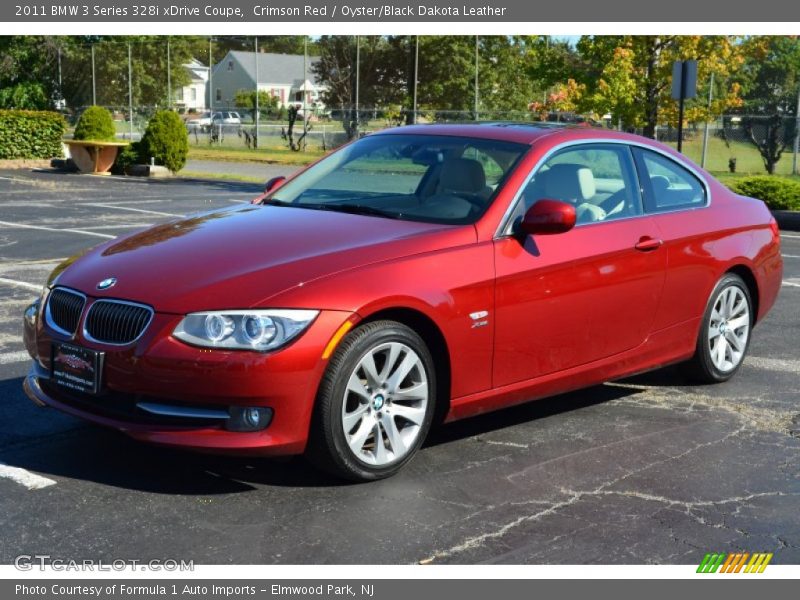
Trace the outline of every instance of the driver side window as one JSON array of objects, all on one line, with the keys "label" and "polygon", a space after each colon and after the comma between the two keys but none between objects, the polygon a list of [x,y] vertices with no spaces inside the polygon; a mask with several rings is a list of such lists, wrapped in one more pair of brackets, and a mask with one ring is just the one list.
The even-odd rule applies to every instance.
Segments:
[{"label": "driver side window", "polygon": [[614,144],[585,144],[563,150],[550,157],[539,169],[523,191],[522,198],[525,212],[537,201],[543,199],[559,200],[576,206],[577,224],[612,220],[642,214],[641,203],[634,173],[631,154],[627,146]]}]

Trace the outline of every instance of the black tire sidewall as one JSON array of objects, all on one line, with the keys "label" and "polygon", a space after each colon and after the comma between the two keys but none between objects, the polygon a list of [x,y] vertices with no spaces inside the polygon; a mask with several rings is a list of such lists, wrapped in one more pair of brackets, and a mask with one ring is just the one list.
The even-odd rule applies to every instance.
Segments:
[{"label": "black tire sidewall", "polygon": [[[376,321],[355,330],[345,338],[331,360],[319,394],[318,401],[321,419],[317,424],[325,431],[319,432],[326,442],[328,457],[337,474],[350,479],[363,481],[381,479],[394,474],[412,459],[424,441],[430,428],[435,411],[437,382],[433,359],[427,346],[419,335],[407,326],[391,321]],[[372,348],[390,342],[401,342],[413,349],[421,359],[427,379],[429,394],[425,417],[416,440],[405,456],[379,468],[360,461],[349,448],[341,421],[342,405],[344,401],[347,381],[358,363]]]}]

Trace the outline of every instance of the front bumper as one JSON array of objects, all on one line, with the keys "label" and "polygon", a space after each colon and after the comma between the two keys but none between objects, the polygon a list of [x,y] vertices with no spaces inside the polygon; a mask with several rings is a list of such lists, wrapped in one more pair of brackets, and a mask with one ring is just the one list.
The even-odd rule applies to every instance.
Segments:
[{"label": "front bumper", "polygon": [[[51,407],[85,420],[122,431],[133,438],[153,443],[217,452],[259,455],[302,454],[306,445],[317,388],[327,363],[321,356],[336,331],[353,314],[336,311],[322,311],[307,331],[285,348],[271,353],[213,350],[189,346],[172,337],[171,333],[181,316],[156,313],[147,331],[135,345],[122,348],[95,343],[82,338],[80,331],[70,340],[48,329],[39,318],[34,326],[25,321],[25,344],[35,361],[23,384],[26,394],[38,405]],[[105,352],[102,393],[96,396],[72,392],[55,384],[50,377],[50,349],[53,341],[64,341]],[[271,417],[268,427],[259,431],[241,432],[227,430],[224,415],[239,407],[266,407]]]}]

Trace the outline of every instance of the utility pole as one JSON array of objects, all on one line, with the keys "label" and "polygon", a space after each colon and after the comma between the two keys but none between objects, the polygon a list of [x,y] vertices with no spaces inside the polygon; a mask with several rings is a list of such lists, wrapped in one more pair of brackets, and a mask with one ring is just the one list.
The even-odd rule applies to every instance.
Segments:
[{"label": "utility pole", "polygon": [[303,111],[303,150],[305,153],[306,143],[305,136],[307,133],[307,128],[308,120],[306,112],[307,88],[306,84],[307,80],[307,54],[308,56],[307,47],[308,35],[304,35],[304,49],[303,66],[304,74],[302,87]]},{"label": "utility pole", "polygon": [[129,104],[129,128],[130,140],[133,141],[133,110],[132,87],[132,68],[131,45],[129,41],[128,46],[128,82]]},{"label": "utility pole", "polygon": [[64,100],[63,92],[62,75],[62,53],[60,45],[58,51],[58,82],[59,98],[59,102]]},{"label": "utility pole", "polygon": [[415,38],[415,51],[414,74],[413,97],[413,124],[417,124],[417,97],[418,79],[419,57],[419,37],[418,34]]},{"label": "utility pole", "polygon": [[478,110],[479,102],[479,37],[477,34],[475,37],[475,65],[474,98],[474,116],[475,122],[479,120]]},{"label": "utility pole", "polygon": [[254,148],[258,148],[259,136],[259,120],[260,116],[259,95],[259,59],[258,40],[258,36],[255,36],[254,40],[255,62],[255,115],[254,119],[255,125]]},{"label": "utility pole", "polygon": [[793,153],[793,167],[792,172],[794,175],[798,175],[798,154],[800,151],[800,88],[798,88],[798,94],[795,124],[796,129],[795,133]]},{"label": "utility pole", "polygon": [[356,131],[356,137],[358,134],[360,119],[359,108],[360,76],[360,36],[356,36],[356,69],[355,92],[355,109]]},{"label": "utility pole", "polygon": [[172,108],[173,104],[173,100],[171,84],[171,68],[170,45],[170,41],[168,36],[166,43],[167,55],[167,75],[168,97],[168,108]]},{"label": "utility pole", "polygon": [[91,45],[91,58],[92,80],[92,104],[95,105],[97,104],[96,97],[96,83],[95,60],[95,46],[93,42]]},{"label": "utility pole", "polygon": [[710,76],[708,99],[708,115],[706,119],[704,132],[702,152],[701,167],[705,168],[706,164],[708,142],[709,136],[709,120],[711,113],[711,104],[713,96],[714,76],[713,71]]},{"label": "utility pole", "polygon": [[209,38],[208,55],[208,78],[209,100],[209,106],[210,116],[213,117],[213,101],[214,97],[213,80],[213,73],[212,50],[212,39],[211,35]]}]

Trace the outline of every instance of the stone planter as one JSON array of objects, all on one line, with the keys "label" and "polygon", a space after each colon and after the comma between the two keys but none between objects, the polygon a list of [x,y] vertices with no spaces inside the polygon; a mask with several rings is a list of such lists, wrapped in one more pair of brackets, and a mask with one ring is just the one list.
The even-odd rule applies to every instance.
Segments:
[{"label": "stone planter", "polygon": [[128,145],[128,142],[109,142],[86,140],[64,140],[69,149],[71,158],[81,173],[86,173],[98,175],[108,175],[111,167],[114,163],[120,148]]}]

